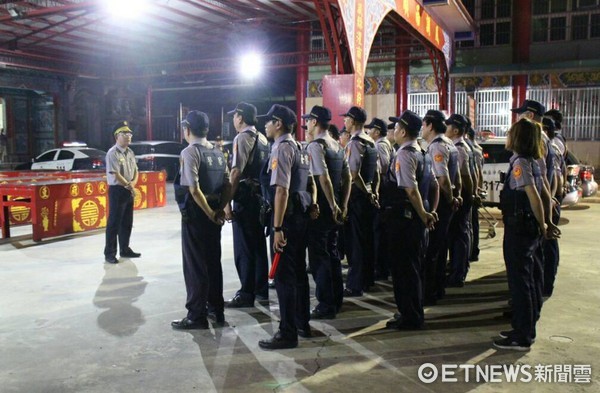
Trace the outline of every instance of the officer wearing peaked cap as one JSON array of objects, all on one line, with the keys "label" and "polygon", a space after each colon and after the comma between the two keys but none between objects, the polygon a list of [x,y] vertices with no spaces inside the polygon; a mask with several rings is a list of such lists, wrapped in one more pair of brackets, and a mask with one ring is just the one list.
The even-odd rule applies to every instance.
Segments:
[{"label": "officer wearing peaked cap", "polygon": [[257,123],[257,111],[254,105],[245,102],[241,102],[231,111],[227,113],[233,117],[233,124],[238,133],[233,141],[233,154],[231,167],[231,180],[233,192],[233,208],[226,206],[226,217],[233,220],[232,224],[234,241],[234,259],[241,286],[233,298],[226,303],[228,308],[252,307],[256,298],[263,301],[268,300],[268,259],[264,228],[260,222],[261,191],[259,180],[261,170],[268,160],[269,150],[268,142],[265,136],[257,131],[255,127]]},{"label": "officer wearing peaked cap", "polygon": [[132,138],[132,132],[127,121],[121,121],[114,126],[113,133],[116,144],[107,152],[106,159],[107,182],[109,186],[109,213],[106,231],[106,238],[104,252],[106,263],[118,263],[116,257],[117,239],[121,257],[132,258],[141,257],[140,253],[134,252],[129,245],[133,222],[133,204],[135,193],[135,188],[138,178],[138,170],[134,152],[128,147]]},{"label": "officer wearing peaked cap", "polygon": [[269,163],[270,185],[273,190],[271,202],[273,207],[272,231],[273,251],[281,255],[275,275],[275,287],[279,303],[280,313],[279,329],[272,338],[259,341],[259,346],[264,349],[281,349],[297,347],[299,337],[311,337],[309,322],[310,316],[309,287],[305,261],[306,235],[309,208],[316,203],[316,193],[311,194],[307,191],[309,187],[313,189],[308,155],[298,142],[294,141],[291,134],[297,122],[295,113],[287,107],[276,104],[263,116],[266,120],[265,130],[268,138],[274,140]]},{"label": "officer wearing peaked cap", "polygon": [[426,212],[426,200],[421,191],[429,188],[426,172],[432,169],[426,167],[426,157],[418,145],[417,140],[422,121],[414,112],[404,111],[401,116],[388,118],[396,124],[394,132],[396,142],[400,146],[387,174],[388,180],[385,184],[388,194],[384,206],[383,221],[387,228],[389,254],[393,259],[390,264],[395,297],[398,313],[386,323],[388,328],[413,330],[422,328],[424,320],[421,273],[421,257],[426,228],[432,228],[437,219],[435,214]]},{"label": "officer wearing peaked cap", "polygon": [[355,105],[343,114],[345,127],[350,132],[351,138],[346,147],[346,155],[352,179],[352,184],[348,212],[348,220],[344,229],[346,238],[345,242],[349,268],[344,296],[349,297],[362,296],[364,290],[373,284],[374,276],[373,223],[375,206],[378,206],[377,193],[379,180],[378,167],[378,156],[374,141],[365,133],[363,129],[367,116],[365,110]]},{"label": "officer wearing peaked cap", "polygon": [[182,132],[189,145],[181,152],[180,163],[180,171],[174,182],[175,196],[182,215],[181,225],[183,270],[187,293],[186,307],[188,311],[185,318],[171,322],[173,329],[208,329],[207,316],[214,317],[216,324],[224,324],[223,279],[221,261],[221,229],[224,222],[224,206],[229,203],[231,196],[231,187],[225,158],[221,150],[207,141],[209,120],[205,113],[198,111],[190,111],[182,123]]}]

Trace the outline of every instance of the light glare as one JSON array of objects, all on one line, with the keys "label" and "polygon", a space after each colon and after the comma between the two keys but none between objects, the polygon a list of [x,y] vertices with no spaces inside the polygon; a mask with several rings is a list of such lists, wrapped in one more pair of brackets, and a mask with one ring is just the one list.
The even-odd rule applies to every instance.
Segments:
[{"label": "light glare", "polygon": [[257,53],[249,53],[241,57],[240,64],[240,73],[244,79],[255,79],[261,75],[263,67],[262,61],[262,57]]}]

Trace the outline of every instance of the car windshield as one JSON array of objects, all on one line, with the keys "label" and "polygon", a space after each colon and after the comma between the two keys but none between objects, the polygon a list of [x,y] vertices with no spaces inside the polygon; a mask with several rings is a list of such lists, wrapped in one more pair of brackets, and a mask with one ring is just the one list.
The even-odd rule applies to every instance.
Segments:
[{"label": "car windshield", "polygon": [[80,149],[79,151],[84,154],[91,158],[96,159],[104,159],[105,155],[107,154],[103,151],[95,149]]},{"label": "car windshield", "polygon": [[500,144],[484,144],[482,146],[484,153],[484,159],[486,164],[503,163],[509,163],[512,152],[506,150],[504,145]]}]

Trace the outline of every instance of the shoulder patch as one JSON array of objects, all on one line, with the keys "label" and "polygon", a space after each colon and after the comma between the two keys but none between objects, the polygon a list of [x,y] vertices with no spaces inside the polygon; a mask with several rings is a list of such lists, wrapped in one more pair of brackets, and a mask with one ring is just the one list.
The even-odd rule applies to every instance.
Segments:
[{"label": "shoulder patch", "polygon": [[434,161],[439,163],[443,161],[443,155],[440,153],[438,153],[434,155]]},{"label": "shoulder patch", "polygon": [[276,158],[275,157],[272,161],[271,166],[271,170],[275,170],[277,167],[278,162]]},{"label": "shoulder patch", "polygon": [[522,175],[522,169],[520,165],[515,165],[513,169],[513,173],[515,178],[520,178]]},{"label": "shoulder patch", "polygon": [[395,171],[398,172],[400,171],[400,164],[399,160],[396,160],[395,165]]}]

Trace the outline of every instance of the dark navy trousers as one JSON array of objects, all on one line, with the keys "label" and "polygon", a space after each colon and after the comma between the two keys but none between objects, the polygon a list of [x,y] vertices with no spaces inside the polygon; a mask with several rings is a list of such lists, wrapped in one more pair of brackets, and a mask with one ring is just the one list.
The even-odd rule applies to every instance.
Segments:
[{"label": "dark navy trousers", "polygon": [[232,224],[234,243],[234,257],[236,269],[240,280],[241,286],[236,295],[240,296],[244,302],[253,303],[257,294],[267,299],[268,295],[268,262],[266,240],[264,232],[264,228],[259,222],[260,207],[258,203],[244,203],[234,202],[233,209],[235,214],[235,218]]},{"label": "dark navy trousers", "polygon": [[373,220],[374,208],[366,194],[356,188],[352,188],[348,209],[348,221],[345,227],[345,242],[347,258],[349,267],[347,275],[346,287],[354,291],[362,291],[373,283],[374,267],[373,230]]},{"label": "dark navy trousers", "polygon": [[532,339],[536,334],[535,327],[541,308],[542,300],[536,286],[536,282],[539,278],[539,267],[536,267],[535,255],[540,239],[538,235],[527,233],[521,221],[515,221],[505,217],[504,222],[505,227],[503,243],[503,249],[509,289],[512,301],[513,313],[511,325],[515,333],[514,339],[521,343],[531,344]]},{"label": "dark navy trousers", "polygon": [[117,249],[117,239],[120,253],[128,250],[129,246],[133,223],[133,195],[129,190],[119,185],[109,186],[108,194],[109,204],[108,220],[106,230],[106,237],[104,253],[105,257],[115,257]]},{"label": "dark navy trousers", "polygon": [[[224,308],[223,293],[223,278],[221,260],[221,226],[213,224],[199,207],[188,207],[188,219],[182,219],[182,250],[184,279],[186,286],[187,296],[186,307],[188,311],[187,317],[192,320],[204,319],[207,315],[207,307],[216,312],[222,312]],[[195,203],[191,200],[187,206]]]},{"label": "dark navy trousers", "polygon": [[[543,292],[544,296],[551,296],[554,289],[554,283],[556,278],[560,257],[558,239],[543,239],[544,267],[544,285]],[[560,219],[560,215],[561,211],[559,205],[557,210],[553,212],[552,221],[557,226]]]},{"label": "dark navy trousers", "polygon": [[438,221],[435,225],[434,230],[429,232],[429,244],[427,248],[424,267],[425,273],[424,294],[426,298],[431,300],[442,298],[445,292],[446,272],[446,267],[448,251],[448,232],[453,214],[452,206],[444,200],[440,199],[437,211],[438,217]]},{"label": "dark navy trousers", "polygon": [[308,225],[307,240],[308,247],[309,265],[315,284],[315,296],[318,301],[317,310],[326,313],[336,312],[336,304],[334,295],[333,278],[333,260],[332,249],[330,248],[331,234],[335,227],[330,212],[322,212],[317,220],[311,220]]},{"label": "dark navy trousers", "polygon": [[454,284],[464,281],[468,272],[471,238],[471,212],[472,208],[471,204],[465,203],[453,214],[448,232],[448,246],[450,253],[450,275],[447,283]]},{"label": "dark navy trousers", "polygon": [[287,243],[282,252],[280,258],[275,276],[275,287],[280,309],[280,322],[279,329],[283,337],[290,340],[297,340],[297,328],[306,329],[309,323],[310,317],[309,286],[306,270],[306,235],[308,219],[305,214],[290,214],[284,218],[283,227],[284,233]]},{"label": "dark navy trousers", "polygon": [[403,323],[417,327],[422,326],[424,319],[421,274],[421,259],[423,239],[425,235],[425,227],[414,211],[411,219],[405,218],[403,210],[389,209],[384,214],[384,220],[387,230],[389,254],[391,258],[390,265],[394,291],[394,295],[398,311],[402,317]]}]

